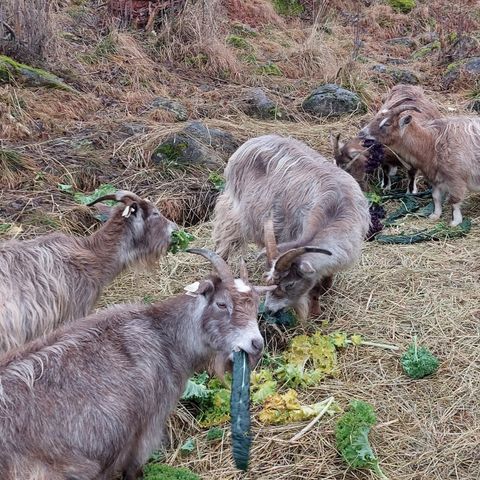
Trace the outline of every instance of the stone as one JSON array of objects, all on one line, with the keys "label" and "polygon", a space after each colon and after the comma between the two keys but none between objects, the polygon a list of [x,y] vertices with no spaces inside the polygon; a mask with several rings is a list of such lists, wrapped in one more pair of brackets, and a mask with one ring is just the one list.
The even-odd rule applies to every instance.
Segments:
[{"label": "stone", "polygon": [[344,88],[334,84],[325,84],[316,89],[306,98],[302,104],[302,108],[306,112],[319,117],[337,117],[343,115],[354,113],[363,113],[365,110],[365,106],[358,95]]},{"label": "stone", "polygon": [[261,119],[274,119],[281,118],[285,116],[280,110],[275,102],[267,96],[263,89],[259,88],[255,88],[248,91],[240,106],[245,113],[250,116]]},{"label": "stone", "polygon": [[156,97],[150,104],[147,108],[148,111],[159,109],[164,110],[170,112],[174,114],[177,121],[186,121],[188,118],[188,114],[187,110],[184,105],[174,100],[162,97]]},{"label": "stone", "polygon": [[408,84],[415,85],[419,83],[419,79],[414,73],[409,70],[391,67],[388,67],[382,64],[377,64],[372,67],[372,71],[379,74],[388,76],[396,84]]},{"label": "stone", "polygon": [[171,164],[179,166],[200,165],[212,168],[217,168],[223,166],[228,157],[238,148],[240,144],[230,133],[220,129],[210,128],[197,120],[188,124],[183,130],[168,137],[155,149],[152,155],[152,161],[156,164]]},{"label": "stone", "polygon": [[416,49],[417,45],[416,41],[410,37],[396,37],[398,38],[393,38],[386,41],[387,44],[392,45],[397,45],[404,46],[411,49]]}]

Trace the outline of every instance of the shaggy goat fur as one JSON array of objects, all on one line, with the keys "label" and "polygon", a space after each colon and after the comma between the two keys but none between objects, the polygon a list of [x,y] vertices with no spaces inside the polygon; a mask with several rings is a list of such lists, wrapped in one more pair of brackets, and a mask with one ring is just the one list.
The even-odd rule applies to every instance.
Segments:
[{"label": "shaggy goat fur", "polygon": [[[120,273],[130,265],[153,265],[169,246],[171,234],[176,226],[161,215],[151,203],[140,200],[115,208],[106,224],[91,236],[82,238],[56,233],[25,241],[11,240],[0,244],[0,347],[1,353],[48,333],[61,324],[88,315],[105,287]],[[130,209],[127,217],[125,208]]]},{"label": "shaggy goat fur", "polygon": [[435,210],[429,218],[436,220],[440,218],[442,211],[442,194],[448,194],[448,203],[452,205],[452,225],[457,225],[463,221],[460,207],[468,191],[480,191],[480,118],[463,116],[437,119],[426,123],[419,122],[410,115],[399,116],[391,123],[397,130],[395,148],[417,168],[421,170],[427,180],[432,185]]},{"label": "shaggy goat fur", "polygon": [[218,253],[226,258],[249,242],[264,248],[264,224],[273,215],[274,230],[280,254],[299,247],[309,246],[318,247],[330,251],[331,255],[315,253],[305,253],[297,258],[287,273],[276,277],[274,264],[271,277],[279,282],[277,290],[267,295],[266,306],[274,311],[293,304],[302,317],[306,317],[309,301],[308,294],[320,288],[323,280],[329,281],[334,274],[347,268],[359,258],[363,241],[368,229],[370,220],[367,202],[355,179],[300,141],[275,135],[268,135],[248,140],[232,155],[225,170],[226,186],[216,205],[213,235]]},{"label": "shaggy goat fur", "polygon": [[152,305],[128,305],[116,306],[62,327],[48,336],[8,352],[0,361],[0,479],[5,480],[63,480],[70,479],[93,480],[109,480],[122,471],[126,480],[139,478],[141,468],[153,451],[166,446],[164,433],[166,421],[183,392],[188,378],[196,371],[202,371],[213,364],[221,375],[230,361],[232,352],[239,348],[247,352],[253,366],[262,355],[263,343],[256,320],[259,298],[258,289],[248,284],[248,280],[232,280],[218,276],[212,276],[187,288],[189,292]]},{"label": "shaggy goat fur", "polygon": [[[426,97],[422,88],[418,86],[406,85],[401,84],[393,87],[385,99],[383,104],[377,113],[365,128],[360,131],[359,136],[360,140],[364,140],[370,130],[379,129],[383,128],[385,120],[391,113],[397,107],[408,104],[417,107],[419,111],[412,111],[412,116],[418,121],[429,121],[434,119],[441,118],[441,113],[436,106]],[[389,170],[391,174],[396,171],[396,167],[404,166],[408,172],[409,183],[408,184],[407,193],[417,193],[416,178],[417,169],[411,160],[411,156],[403,157],[401,153],[395,146],[388,142],[383,142],[387,150],[384,163],[385,167],[384,172],[384,185],[390,186]],[[361,156],[358,161],[362,161]],[[387,177],[387,182],[385,182],[385,177]]]}]

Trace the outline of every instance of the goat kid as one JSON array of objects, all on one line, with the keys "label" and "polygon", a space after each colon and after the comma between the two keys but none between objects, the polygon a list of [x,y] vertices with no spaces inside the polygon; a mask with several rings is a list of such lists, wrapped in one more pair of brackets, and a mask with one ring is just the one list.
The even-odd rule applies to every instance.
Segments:
[{"label": "goat kid", "polygon": [[166,422],[183,392],[188,378],[194,373],[210,367],[220,376],[230,364],[233,350],[244,349],[254,367],[262,353],[264,343],[257,324],[259,293],[275,287],[256,287],[249,284],[244,263],[241,267],[241,279],[235,279],[226,263],[214,252],[191,248],[190,252],[204,256],[213,264],[217,274],[188,286],[185,293],[151,305],[119,305],[64,326],[45,338],[39,339],[6,354],[0,361],[0,479],[5,480],[111,480],[116,473],[123,472],[125,480],[134,480],[140,476],[142,467],[154,450],[164,448]]},{"label": "goat kid", "polygon": [[421,112],[415,105],[402,105],[386,113],[384,118],[378,125],[373,123],[366,127],[364,131],[365,136],[390,146],[412,165],[421,171],[433,188],[432,195],[435,207],[434,211],[429,217],[433,220],[438,220],[442,213],[442,194],[448,194],[448,203],[452,205],[452,227],[460,224],[463,220],[460,207],[468,191],[480,191],[480,118],[463,116],[442,118],[422,123],[409,112]]},{"label": "goat kid", "polygon": [[[362,245],[370,224],[368,203],[357,182],[348,174],[297,139],[268,135],[252,139],[243,144],[230,158],[225,171],[226,186],[215,207],[213,235],[217,252],[225,259],[251,242],[261,248],[266,246],[268,277],[278,287],[267,294],[265,307],[273,312],[293,306],[301,318],[306,318],[309,310],[312,316],[319,316],[318,298],[329,288],[336,273],[350,267],[359,258]],[[273,236],[279,241],[278,247]]]},{"label": "goat kid", "polygon": [[59,232],[24,241],[10,240],[0,244],[0,349],[0,353],[25,343],[39,336],[50,332],[63,323],[85,316],[90,313],[105,286],[129,266],[151,266],[166,252],[170,244],[172,232],[178,227],[164,217],[153,204],[128,191],[120,191],[115,194],[101,197],[90,205],[106,200],[114,200],[124,204],[112,210],[109,220],[93,235],[86,237],[74,237]]}]

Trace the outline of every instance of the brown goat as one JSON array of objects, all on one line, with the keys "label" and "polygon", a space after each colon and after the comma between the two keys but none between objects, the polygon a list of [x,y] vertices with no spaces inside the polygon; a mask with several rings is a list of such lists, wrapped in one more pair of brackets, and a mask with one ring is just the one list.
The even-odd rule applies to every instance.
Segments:
[{"label": "brown goat", "polygon": [[[366,177],[366,172],[369,148],[365,147],[361,138],[356,137],[344,142],[340,140],[340,134],[331,137],[335,162],[338,166],[352,175],[359,184],[363,191],[367,191],[368,187]],[[399,167],[405,166],[393,151],[386,149],[384,153],[384,157],[381,164],[382,170],[382,188],[387,191],[391,189],[391,177],[395,175]],[[417,193],[416,180],[416,169],[408,168],[408,181],[407,193]]]},{"label": "brown goat", "polygon": [[106,195],[91,204],[106,200],[115,200],[124,204],[112,210],[109,220],[93,235],[86,237],[74,237],[59,232],[24,241],[11,240],[0,244],[0,348],[0,353],[50,332],[60,324],[88,315],[105,287],[120,273],[129,266],[151,266],[168,248],[172,232],[177,226],[165,218],[153,204],[130,192],[121,191],[113,195]]},{"label": "brown goat", "polygon": [[248,353],[251,365],[255,365],[262,354],[263,340],[258,328],[257,313],[260,293],[273,287],[255,287],[249,284],[245,269],[241,268],[241,279],[235,279],[226,263],[216,253],[193,248],[191,252],[210,259],[218,274],[186,287],[187,292],[152,305],[122,305],[113,307],[62,327],[45,338],[39,339],[6,354],[0,361],[0,479],[5,480],[111,480],[116,473],[123,472],[125,480],[134,480],[140,476],[141,468],[153,451],[166,446],[165,428],[167,419],[183,393],[187,380],[193,373],[212,367],[220,376],[228,368],[234,350],[241,349]]},{"label": "brown goat", "polygon": [[[237,248],[244,248],[249,241],[260,247],[273,245],[267,249],[269,277],[279,287],[267,295],[265,307],[274,312],[293,305],[301,318],[306,318],[310,306],[310,315],[318,315],[318,297],[331,283],[334,274],[349,267],[358,259],[370,221],[367,201],[357,183],[352,177],[303,143],[296,140],[275,135],[268,135],[248,140],[230,158],[225,171],[226,184],[224,193],[219,197],[215,210],[213,236],[218,253],[227,259]],[[280,244],[276,247],[275,235]]]},{"label": "brown goat", "polygon": [[[442,114],[435,105],[426,97],[422,88],[418,86],[406,85],[401,84],[393,87],[384,101],[378,112],[369,123],[368,125],[359,132],[359,138],[363,141],[368,135],[367,131],[371,128],[383,128],[385,120],[390,112],[403,105],[409,104],[417,107],[417,111],[413,111],[412,115],[420,122],[441,118]],[[396,161],[407,169],[409,181],[407,193],[417,193],[416,176],[417,171],[416,162],[412,161],[411,157],[404,158],[401,153],[390,143],[385,143],[386,150],[390,149]]]},{"label": "brown goat", "polygon": [[370,125],[365,131],[365,135],[390,147],[399,153],[404,158],[408,159],[410,164],[421,171],[433,188],[432,196],[434,201],[435,209],[430,218],[437,221],[440,217],[442,212],[442,194],[448,194],[449,202],[452,206],[452,227],[462,223],[462,216],[460,208],[467,191],[480,191],[480,119],[476,117],[458,117],[442,118],[424,122],[415,117],[412,112],[419,113],[419,109],[414,105],[401,105],[389,111],[384,120],[378,125]]}]

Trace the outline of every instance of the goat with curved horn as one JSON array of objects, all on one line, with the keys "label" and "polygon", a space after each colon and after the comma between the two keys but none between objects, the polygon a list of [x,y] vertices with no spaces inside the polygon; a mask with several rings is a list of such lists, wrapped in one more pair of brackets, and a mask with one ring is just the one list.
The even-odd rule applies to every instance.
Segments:
[{"label": "goat with curved horn", "polygon": [[267,270],[264,276],[270,285],[265,301],[266,309],[273,312],[292,307],[296,310],[300,318],[305,319],[309,313],[315,315],[320,287],[337,273],[350,267],[359,257],[370,219],[367,201],[356,181],[350,175],[303,143],[297,140],[276,135],[267,135],[249,140],[238,149],[229,160],[225,171],[226,185],[216,204],[213,234],[217,252],[225,259],[250,243],[255,243],[259,249],[264,249],[267,259]]}]

